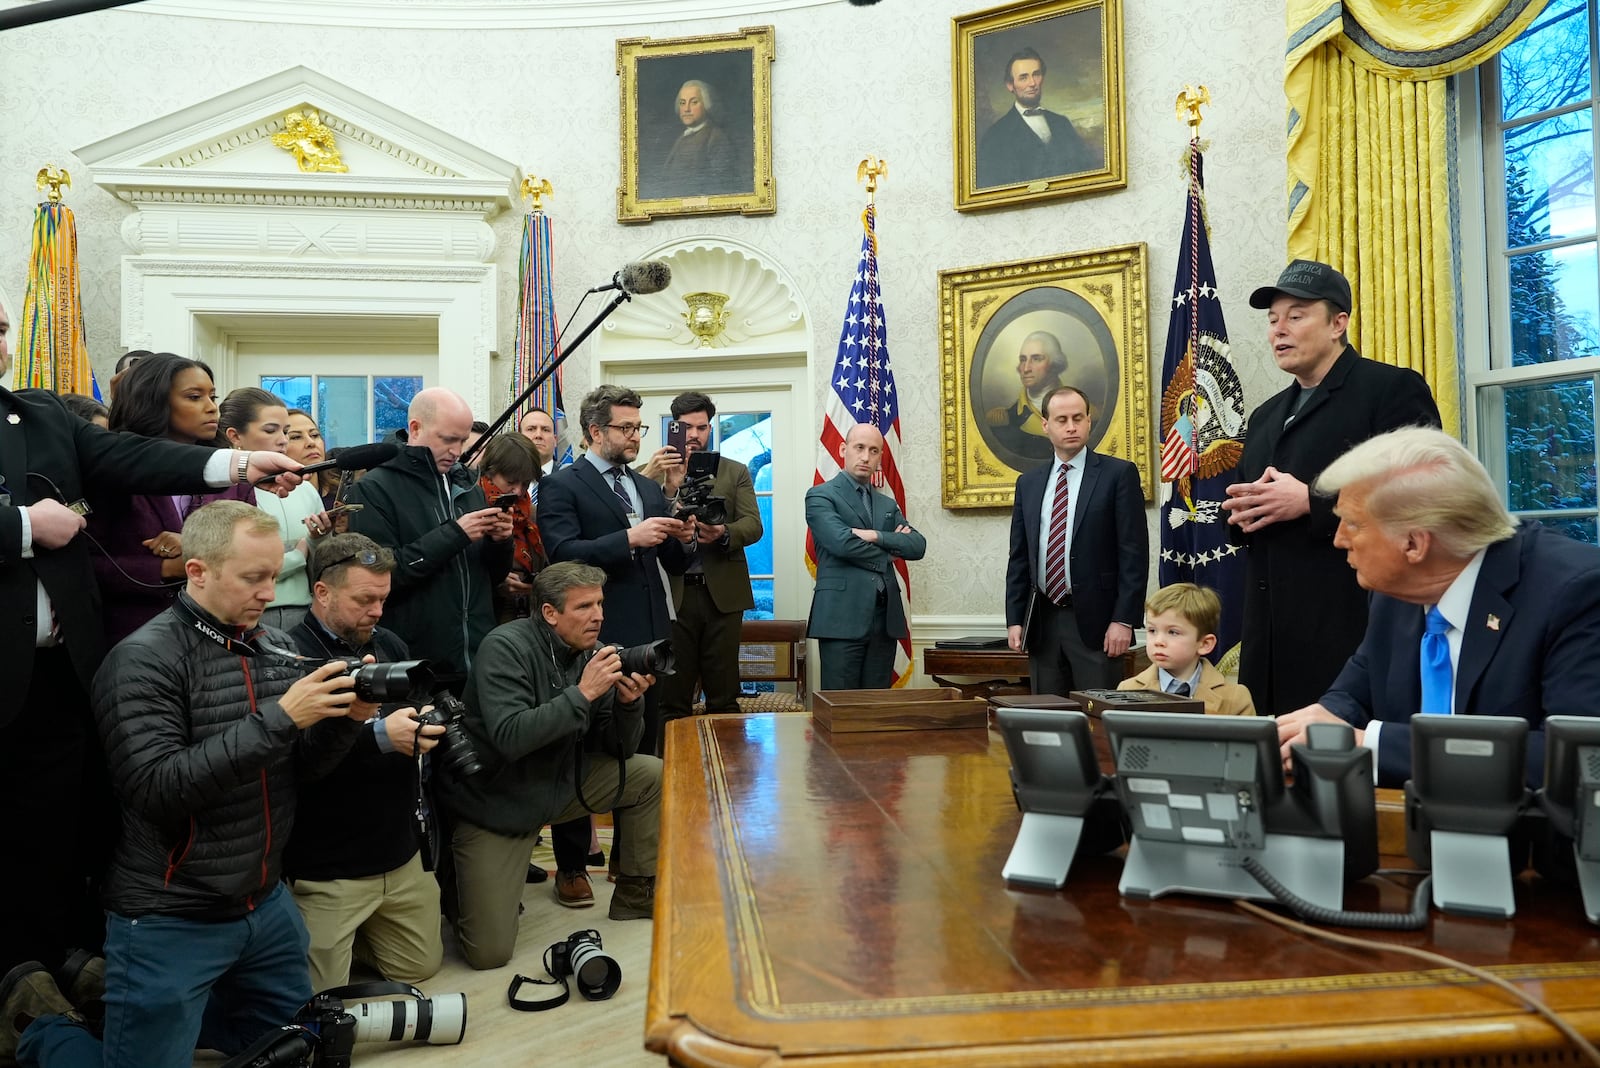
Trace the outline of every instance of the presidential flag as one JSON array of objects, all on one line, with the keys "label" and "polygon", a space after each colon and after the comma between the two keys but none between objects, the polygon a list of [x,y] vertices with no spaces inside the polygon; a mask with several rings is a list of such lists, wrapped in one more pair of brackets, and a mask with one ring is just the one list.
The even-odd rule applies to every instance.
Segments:
[{"label": "presidential flag", "polygon": [[[557,317],[554,309],[551,275],[551,223],[543,211],[535,210],[525,217],[519,263],[519,305],[514,347],[515,358],[509,392],[512,398],[518,397],[559,354]],[[554,455],[557,469],[572,463],[572,447],[567,438],[561,391],[561,373],[559,367],[516,413],[517,424],[535,406],[551,414],[556,432]],[[537,502],[536,482],[529,492]]]},{"label": "presidential flag", "polygon": [[1163,366],[1161,476],[1165,485],[1161,507],[1160,584],[1191,581],[1217,590],[1224,608],[1213,658],[1233,668],[1241,632],[1244,589],[1244,564],[1241,547],[1230,542],[1222,505],[1243,449],[1246,419],[1242,387],[1229,359],[1229,345],[1210,251],[1203,192],[1203,160],[1198,141],[1191,141],[1185,156],[1188,173],[1188,199]]},{"label": "presidential flag", "polygon": [[[905,512],[905,490],[898,464],[901,442],[897,396],[886,343],[886,322],[880,302],[875,239],[875,207],[869,204],[862,215],[864,230],[860,262],[848,300],[822,424],[814,486],[822,484],[840,473],[840,448],[852,426],[870,422],[882,433],[885,443],[880,472],[874,483],[887,489],[901,510]],[[912,647],[909,635],[900,640],[895,660],[895,686],[906,686],[913,672]],[[897,557],[893,563],[898,576],[903,612],[908,624],[911,618],[909,573],[906,561]],[[808,531],[806,547],[807,567],[815,576],[817,553]]]}]

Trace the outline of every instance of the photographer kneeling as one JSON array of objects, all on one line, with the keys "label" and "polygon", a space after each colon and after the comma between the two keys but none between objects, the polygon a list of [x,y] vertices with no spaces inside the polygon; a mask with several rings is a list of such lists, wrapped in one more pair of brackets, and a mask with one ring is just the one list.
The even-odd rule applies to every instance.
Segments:
[{"label": "photographer kneeling", "polygon": [[614,920],[652,917],[659,822],[661,761],[637,752],[644,734],[644,694],[655,681],[653,674],[625,673],[615,646],[596,647],[603,617],[604,570],[571,561],[551,565],[534,578],[535,616],[499,626],[480,645],[465,694],[468,729],[486,766],[478,776],[441,776],[441,795],[455,818],[453,839],[459,907],[458,934],[468,964],[479,969],[499,967],[512,958],[529,856],[539,827],[578,818],[588,811],[614,811],[620,872],[608,915]]},{"label": "photographer kneeling", "polygon": [[[433,750],[446,727],[417,723],[417,708],[386,704],[333,774],[302,787],[295,826],[284,859],[285,872],[310,936],[311,981],[316,991],[347,985],[359,935],[360,958],[388,980],[418,984],[438,971],[442,958],[439,884],[425,868],[417,814],[421,802],[418,752]],[[312,585],[309,614],[289,632],[300,654],[319,660],[360,659],[370,653],[379,664],[407,660],[409,651],[400,636],[378,626],[390,590],[394,555],[362,534],[334,534],[314,546],[307,571]]]}]

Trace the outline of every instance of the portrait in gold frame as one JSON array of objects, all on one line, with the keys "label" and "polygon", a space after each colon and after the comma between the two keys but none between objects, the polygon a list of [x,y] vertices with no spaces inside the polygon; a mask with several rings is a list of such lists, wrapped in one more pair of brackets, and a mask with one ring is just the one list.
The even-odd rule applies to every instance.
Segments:
[{"label": "portrait in gold frame", "polygon": [[1028,0],[952,19],[955,208],[964,212],[1126,187],[1125,123],[1123,89],[1121,0]]},{"label": "portrait in gold frame", "polygon": [[668,39],[630,38],[616,41],[621,120],[621,183],[617,191],[617,219],[623,222],[646,222],[658,217],[736,213],[751,215],[774,213],[776,205],[771,142],[771,65],[776,55],[773,27],[746,27],[735,33]]},{"label": "portrait in gold frame", "polygon": [[947,509],[1010,507],[1018,474],[1049,459],[1051,450],[1030,400],[1057,384],[1078,386],[1090,398],[1092,421],[1091,448],[1136,464],[1146,500],[1152,499],[1154,486],[1146,299],[1146,245],[1139,243],[1036,260],[1024,260],[940,271],[942,502]]}]

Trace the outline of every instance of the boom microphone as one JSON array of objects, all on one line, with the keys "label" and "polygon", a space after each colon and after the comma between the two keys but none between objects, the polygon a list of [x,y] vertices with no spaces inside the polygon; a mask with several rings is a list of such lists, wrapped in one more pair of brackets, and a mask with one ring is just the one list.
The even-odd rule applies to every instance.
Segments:
[{"label": "boom microphone", "polygon": [[662,261],[646,261],[626,265],[614,275],[611,283],[591,288],[588,292],[592,294],[619,289],[631,295],[648,295],[664,290],[671,280],[671,271],[669,265]]},{"label": "boom microphone", "polygon": [[[343,471],[353,471],[368,470],[379,466],[398,455],[399,450],[396,445],[386,442],[332,449],[325,460],[305,466],[294,473],[303,477],[334,468]],[[258,486],[271,482],[277,475],[256,482]]]}]

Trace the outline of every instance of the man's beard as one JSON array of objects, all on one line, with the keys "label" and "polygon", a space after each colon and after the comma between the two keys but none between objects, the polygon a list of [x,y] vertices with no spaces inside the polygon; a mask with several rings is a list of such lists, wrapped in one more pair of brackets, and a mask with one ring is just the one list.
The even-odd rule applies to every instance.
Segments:
[{"label": "man's beard", "polygon": [[607,442],[597,450],[602,458],[613,464],[627,464],[632,459],[627,454],[629,446],[625,443],[617,445]]}]

